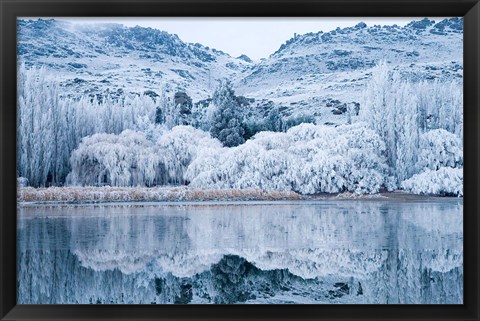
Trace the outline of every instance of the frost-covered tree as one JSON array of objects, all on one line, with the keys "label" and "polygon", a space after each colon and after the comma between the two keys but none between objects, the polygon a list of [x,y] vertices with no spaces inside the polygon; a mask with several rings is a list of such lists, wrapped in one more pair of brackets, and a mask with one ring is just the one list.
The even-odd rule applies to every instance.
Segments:
[{"label": "frost-covered tree", "polygon": [[427,131],[441,128],[454,134],[461,138],[463,134],[462,116],[463,116],[461,83],[453,82],[449,83],[431,82],[414,83],[402,78],[398,72],[391,70],[386,62],[381,62],[374,68],[372,77],[367,85],[364,102],[360,111],[360,119],[366,121],[380,136],[386,145],[386,155],[391,174],[396,178],[397,184],[418,173],[417,161],[419,156],[420,142],[420,136]]},{"label": "frost-covered tree", "polygon": [[176,126],[172,130],[164,132],[157,142],[151,142],[144,133],[127,130],[118,135],[112,134],[96,134],[83,138],[78,148],[72,153],[71,162],[72,170],[68,177],[68,183],[72,185],[93,185],[130,186],[177,185],[182,185],[186,183],[184,173],[194,158],[200,153],[217,154],[216,150],[221,149],[222,145],[218,140],[214,139],[207,133],[189,126]]},{"label": "frost-covered tree", "polygon": [[62,185],[65,181],[65,177],[70,171],[70,160],[71,152],[79,145],[81,138],[97,133],[111,133],[118,134],[127,129],[155,132],[156,128],[151,127],[155,120],[155,110],[158,105],[148,95],[132,96],[126,95],[115,99],[107,95],[101,98],[86,96],[74,99],[62,96],[56,81],[50,77],[46,69],[26,68],[24,64],[20,64],[18,68],[17,149],[17,176],[27,178],[30,185],[35,187],[53,185]]},{"label": "frost-covered tree", "polygon": [[411,96],[411,88],[409,84],[401,80],[398,74],[390,70],[386,62],[382,61],[374,68],[372,77],[367,85],[364,104],[360,114],[360,118],[368,123],[380,136],[386,144],[386,151],[387,161],[393,175],[400,181],[412,175],[411,170],[415,164],[415,150],[418,146],[418,127],[416,117],[416,106],[415,96]]},{"label": "frost-covered tree", "polygon": [[[251,115],[245,119],[242,125],[244,129],[244,139],[247,140],[254,136],[256,134],[263,131],[269,131],[278,132],[285,131],[290,128],[292,123],[287,123],[282,116],[279,110],[279,106],[274,106],[266,115],[263,119],[255,115]],[[294,124],[298,125],[299,123]]]},{"label": "frost-covered tree", "polygon": [[414,175],[401,183],[401,188],[416,194],[438,194],[463,196],[463,152],[462,141],[454,134],[442,129],[433,129],[421,135],[420,140],[420,146],[417,167],[418,174]]},{"label": "frost-covered tree", "polygon": [[146,116],[139,116],[137,118],[135,126],[133,126],[133,130],[138,131],[139,131],[145,134],[146,138],[150,141],[155,142],[167,131],[166,126],[163,124],[152,123],[148,117]]},{"label": "frost-covered tree", "polygon": [[178,91],[172,95],[170,90],[167,91],[166,87],[163,87],[157,102],[159,106],[156,110],[156,123],[164,123],[165,127],[169,130],[176,126],[183,125],[189,125],[196,122],[195,121],[192,116],[192,103],[190,98],[184,91]]},{"label": "frost-covered tree", "polygon": [[18,72],[18,103],[17,126],[17,171],[19,177],[25,177],[32,186],[44,186],[55,183],[58,178],[53,169],[61,169],[63,159],[60,154],[65,137],[59,134],[62,125],[59,121],[62,111],[58,110],[59,103],[58,98],[58,86],[47,78],[46,69],[42,68],[38,70],[27,70],[24,65],[20,65]]},{"label": "frost-covered tree", "polygon": [[310,115],[300,114],[298,115],[293,115],[283,120],[283,131],[286,131],[291,128],[305,123],[315,124],[316,123],[315,119],[316,118]]},{"label": "frost-covered tree", "polygon": [[437,170],[442,167],[461,168],[463,167],[463,145],[461,139],[455,135],[443,129],[434,129],[422,134],[420,138],[420,147],[418,152],[419,154],[417,165],[417,170],[422,171],[426,169]]},{"label": "frost-covered tree", "polygon": [[190,126],[175,126],[172,130],[167,132],[157,141],[156,146],[157,153],[161,156],[161,163],[166,174],[164,183],[174,185],[187,183],[188,179],[185,179],[184,174],[192,161],[197,157],[199,153],[208,154],[216,154],[216,150],[221,149],[222,145],[217,139],[213,139],[208,133]]},{"label": "frost-covered tree", "polygon": [[292,128],[285,133],[263,132],[259,133],[242,145],[232,148],[219,149],[199,154],[188,167],[185,177],[190,181],[192,186],[208,188],[259,188],[269,190],[293,190],[304,194],[344,192],[367,193],[378,192],[382,186],[388,185],[387,169],[384,156],[385,147],[378,135],[363,123],[346,126],[334,127],[303,124]]},{"label": "frost-covered tree", "polygon": [[428,169],[421,173],[415,175],[401,183],[401,188],[412,193],[418,194],[435,195],[458,196],[463,196],[463,169],[461,168],[442,167],[438,170],[432,170]]},{"label": "frost-covered tree", "polygon": [[130,130],[125,130],[120,135],[110,134],[96,134],[83,138],[78,148],[72,153],[71,160],[72,170],[68,177],[68,182],[73,185],[97,185],[126,186],[151,186],[156,183],[156,179],[159,174],[157,170],[160,162],[161,158],[154,148],[152,143],[146,139],[144,134]]},{"label": "frost-covered tree", "polygon": [[397,86],[397,90],[394,89],[394,96],[390,106],[388,128],[387,150],[391,150],[391,160],[394,170],[394,174],[399,182],[415,174],[415,167],[414,165],[417,161],[419,141],[419,136],[421,132],[418,123],[418,105],[416,96],[411,94],[414,90],[412,84],[402,81],[398,81]]},{"label": "frost-covered tree", "polygon": [[230,82],[225,80],[221,81],[213,96],[212,101],[215,108],[213,114],[210,132],[213,137],[219,139],[225,146],[229,147],[238,146],[244,142],[244,129],[242,125],[242,117],[239,104],[236,98]]},{"label": "frost-covered tree", "polygon": [[454,81],[450,82],[442,82],[437,80],[433,82],[424,81],[415,85],[415,92],[411,94],[417,95],[418,103],[418,107],[420,118],[419,124],[422,132],[439,128],[444,129],[456,135],[460,138],[463,137],[463,86],[461,82]]}]

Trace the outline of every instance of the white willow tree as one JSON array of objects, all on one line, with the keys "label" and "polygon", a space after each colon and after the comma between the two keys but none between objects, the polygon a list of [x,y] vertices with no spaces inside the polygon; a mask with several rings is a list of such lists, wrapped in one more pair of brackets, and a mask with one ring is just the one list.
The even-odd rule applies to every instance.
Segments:
[{"label": "white willow tree", "polygon": [[73,151],[71,159],[71,166],[72,170],[68,177],[68,184],[73,185],[93,186],[98,185],[125,186],[181,185],[185,185],[184,173],[199,151],[214,153],[223,147],[218,140],[214,139],[207,133],[189,126],[178,126],[169,131],[165,132],[156,143],[149,141],[144,133],[127,130],[118,135],[112,134],[96,134],[83,138],[78,148]]},{"label": "white willow tree", "polygon": [[206,152],[199,151],[186,171],[185,178],[190,181],[192,186],[206,188],[258,188],[266,190],[293,190],[303,194],[348,192],[363,193],[374,193],[379,191],[382,186],[390,186],[384,155],[385,147],[383,142],[377,134],[363,123],[340,126],[336,128],[328,126],[318,126],[311,124],[304,124],[291,128],[286,133],[260,132],[242,145],[236,147],[210,150]]},{"label": "white willow tree", "polygon": [[125,130],[120,135],[110,134],[96,134],[83,138],[81,143],[77,149],[72,153],[71,160],[72,170],[68,177],[68,182],[73,185],[90,185],[133,186],[151,186],[157,183],[156,179],[158,175],[157,171],[161,158],[155,150],[152,142],[148,141],[143,133],[135,132],[131,130]]},{"label": "white willow tree", "polygon": [[463,168],[442,167],[438,170],[433,170],[427,169],[420,173],[415,175],[401,183],[401,188],[415,194],[435,195],[458,196],[463,196]]},{"label": "white willow tree", "polygon": [[189,126],[176,126],[171,130],[164,133],[156,143],[156,153],[161,156],[161,165],[164,179],[162,184],[175,185],[181,184],[182,185],[187,183],[185,172],[193,160],[197,158],[200,152],[204,153],[217,154],[217,151],[222,148],[222,144],[216,139],[212,138],[209,133]]}]

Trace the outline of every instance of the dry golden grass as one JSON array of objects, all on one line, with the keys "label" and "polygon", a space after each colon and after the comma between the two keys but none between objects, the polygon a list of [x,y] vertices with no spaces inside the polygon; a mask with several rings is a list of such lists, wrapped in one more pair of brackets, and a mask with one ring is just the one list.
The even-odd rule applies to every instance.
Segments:
[{"label": "dry golden grass", "polygon": [[341,193],[336,195],[335,198],[338,199],[377,199],[388,198],[378,193],[376,194],[359,194],[355,193],[345,192],[346,193]]},{"label": "dry golden grass", "polygon": [[154,187],[150,188],[142,187],[59,187],[39,188],[26,187],[17,189],[17,200],[20,202],[109,202],[132,201],[183,201],[212,200],[297,200],[302,199],[300,195],[291,191],[267,191],[259,189],[197,189],[186,187]]}]

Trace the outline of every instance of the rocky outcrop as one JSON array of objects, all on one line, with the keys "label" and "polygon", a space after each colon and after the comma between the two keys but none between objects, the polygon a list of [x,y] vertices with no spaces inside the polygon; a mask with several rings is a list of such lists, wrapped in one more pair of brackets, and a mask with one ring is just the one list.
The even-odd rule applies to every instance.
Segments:
[{"label": "rocky outcrop", "polygon": [[179,107],[179,113],[182,115],[186,115],[191,114],[192,104],[192,99],[188,96],[186,92],[182,91],[179,91],[175,93],[174,97],[174,101],[175,105]]}]

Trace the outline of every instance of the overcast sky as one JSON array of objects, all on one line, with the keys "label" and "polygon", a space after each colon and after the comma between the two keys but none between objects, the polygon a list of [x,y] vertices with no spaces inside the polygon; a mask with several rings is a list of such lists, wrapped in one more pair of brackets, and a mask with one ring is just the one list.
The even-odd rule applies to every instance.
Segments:
[{"label": "overcast sky", "polygon": [[[282,43],[293,37],[294,33],[303,34],[310,32],[329,31],[339,27],[353,26],[362,20],[368,25],[391,25],[395,24],[402,26],[413,20],[422,19],[409,17],[403,18],[306,18],[216,18],[209,17],[203,18],[173,18],[169,17],[145,18],[56,18],[55,19],[80,23],[115,22],[131,27],[136,26],[149,27],[177,34],[184,42],[199,43],[223,51],[235,57],[244,54],[255,60],[267,57],[278,49]],[[434,18],[438,22],[442,18]]]}]

